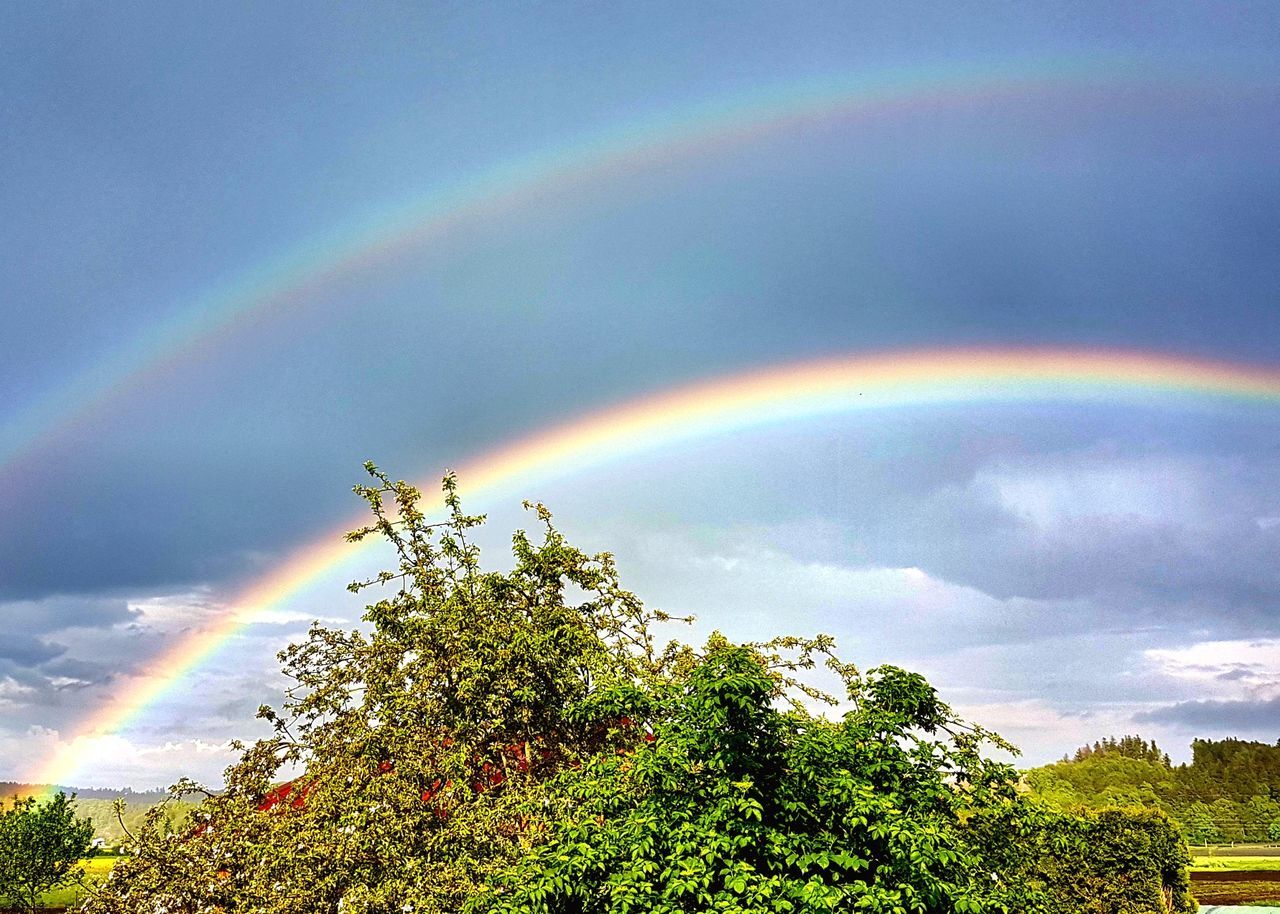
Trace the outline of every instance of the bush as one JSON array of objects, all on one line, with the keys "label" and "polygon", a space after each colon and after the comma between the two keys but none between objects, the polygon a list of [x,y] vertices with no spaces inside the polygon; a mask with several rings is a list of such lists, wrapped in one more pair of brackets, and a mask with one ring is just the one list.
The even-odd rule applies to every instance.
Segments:
[{"label": "bush", "polygon": [[1189,891],[1190,853],[1175,823],[1163,812],[1143,807],[1112,807],[1069,815],[1031,801],[977,816],[970,824],[977,845],[1000,878],[1016,882],[1019,887],[1018,910],[1041,914],[1190,914],[1198,908]]},{"label": "bush", "polygon": [[618,708],[653,722],[652,738],[621,754],[602,755],[558,778],[554,820],[545,841],[465,908],[475,914],[538,914],[717,911],[778,911],[953,912],[1005,910],[1003,884],[993,882],[983,860],[966,841],[961,819],[975,810],[1013,803],[1013,770],[981,758],[976,749],[983,736],[968,732],[920,676],[889,666],[862,675],[844,670],[853,710],[837,721],[773,707],[777,684],[757,652],[717,639],[685,681],[639,697]]}]

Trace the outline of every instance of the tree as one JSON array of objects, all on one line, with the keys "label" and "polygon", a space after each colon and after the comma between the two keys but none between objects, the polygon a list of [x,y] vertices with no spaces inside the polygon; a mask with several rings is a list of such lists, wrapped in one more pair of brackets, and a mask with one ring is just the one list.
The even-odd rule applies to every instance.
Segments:
[{"label": "tree", "polygon": [[[276,734],[243,749],[242,759],[227,771],[225,789],[208,794],[183,835],[164,837],[160,806],[132,837],[131,854],[87,908],[96,912],[252,910],[262,912],[455,912],[489,877],[525,853],[541,826],[521,802],[563,770],[639,737],[583,710],[600,690],[671,678],[691,663],[692,652],[679,645],[659,645],[653,627],[671,618],[646,608],[620,585],[611,555],[588,555],[566,543],[544,508],[530,504],[544,530],[538,543],[521,531],[513,536],[511,572],[484,571],[470,536],[482,519],[462,513],[452,476],[444,480],[445,521],[431,522],[420,507],[420,492],[367,466],[375,484],[355,488],[371,507],[372,522],[349,537],[385,536],[397,558],[397,568],[351,586],[355,591],[383,584],[382,598],[367,607],[363,632],[312,627],[307,640],[281,653],[282,668],[293,683],[280,710],[261,708]],[[174,795],[203,789],[186,782],[175,785]]]},{"label": "tree", "polygon": [[1213,818],[1212,811],[1209,807],[1201,803],[1193,803],[1182,812],[1180,817],[1183,833],[1191,843],[1201,845],[1216,844],[1223,840],[1222,833]]},{"label": "tree", "polygon": [[51,889],[77,879],[84,874],[77,864],[88,851],[93,834],[93,826],[89,819],[76,819],[73,799],[60,792],[41,803],[33,798],[17,799],[6,809],[0,807],[0,896],[24,910],[35,911],[43,894]]},{"label": "tree", "polygon": [[[672,617],[646,607],[622,586],[610,554],[589,555],[566,543],[541,505],[529,505],[543,529],[539,540],[515,533],[510,572],[484,571],[471,537],[482,519],[463,514],[452,476],[444,478],[444,522],[428,520],[417,490],[368,466],[375,483],[355,489],[371,506],[372,522],[349,537],[384,536],[397,558],[395,567],[351,588],[386,587],[356,632],[313,626],[306,641],[280,653],[283,671],[293,682],[280,709],[260,709],[275,734],[243,749],[220,791],[209,791],[182,834],[165,835],[163,807],[156,807],[132,837],[131,854],[84,909],[90,914],[257,912],[261,914],[456,914],[460,912],[789,911],[857,908],[867,912],[1039,912],[1036,900],[992,868],[983,834],[967,823],[1020,808],[1013,767],[984,758],[985,746],[1013,747],[957,718],[922,677],[888,665],[862,673],[837,659],[826,635],[735,645],[717,634],[702,649],[658,637]],[[821,662],[842,682],[847,713],[833,720],[814,709],[838,704],[803,678]],[[180,781],[174,796],[204,788]]]},{"label": "tree", "polygon": [[1011,885],[1012,910],[1040,914],[1192,914],[1197,907],[1189,892],[1189,851],[1175,824],[1163,812],[1139,807],[1107,807],[1074,816],[1032,801],[980,812],[969,822],[976,844],[994,873]]},{"label": "tree", "polygon": [[785,712],[773,706],[778,687],[759,651],[715,638],[686,681],[648,694],[623,693],[605,701],[611,710],[641,717],[652,726],[652,737],[624,754],[601,755],[562,776],[553,826],[545,841],[465,908],[487,914],[622,914],[629,911],[668,914],[690,911],[778,911],[953,912],[1002,910],[1006,892],[969,840],[962,820],[976,811],[1015,803],[1013,769],[981,758],[977,748],[990,735],[962,724],[922,677],[894,667],[879,667],[864,675],[838,664],[854,708],[835,722],[797,707]]}]

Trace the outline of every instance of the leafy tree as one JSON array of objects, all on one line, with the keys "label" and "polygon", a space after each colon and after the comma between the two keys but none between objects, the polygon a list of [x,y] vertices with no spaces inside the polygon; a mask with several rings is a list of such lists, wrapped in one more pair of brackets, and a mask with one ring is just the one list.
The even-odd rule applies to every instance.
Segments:
[{"label": "leafy tree", "polygon": [[[131,838],[132,852],[84,909],[90,914],[257,912],[261,914],[442,914],[507,912],[790,911],[851,910],[900,914],[1048,911],[1014,878],[1026,861],[999,859],[975,822],[1014,817],[1021,806],[1012,767],[984,758],[984,745],[1011,746],[957,718],[922,677],[887,665],[864,673],[836,659],[826,636],[737,645],[715,635],[702,650],[658,637],[670,617],[649,609],[622,587],[610,554],[588,555],[566,543],[543,507],[530,505],[543,529],[537,541],[517,531],[510,572],[485,571],[470,537],[482,519],[462,513],[453,477],[444,479],[445,521],[429,522],[416,489],[367,466],[375,483],[355,489],[370,505],[373,521],[350,537],[384,536],[397,556],[396,568],[351,586],[387,588],[367,609],[363,631],[338,631],[314,625],[306,641],[280,653],[284,673],[293,681],[281,708],[259,710],[275,732],[247,748],[177,834],[166,834],[164,806],[154,808]],[[835,702],[801,678],[820,661],[842,680],[850,710],[836,721],[813,712],[813,702]],[[182,781],[173,796],[204,789]]]},{"label": "leafy tree", "polygon": [[35,911],[43,894],[51,889],[79,878],[84,872],[76,865],[88,851],[94,830],[89,819],[76,819],[73,797],[60,792],[45,801],[39,802],[33,798],[17,799],[7,808],[0,808],[0,897],[26,911]]},{"label": "leafy tree", "polygon": [[1169,757],[1158,746],[1154,740],[1148,741],[1137,735],[1127,735],[1118,739],[1109,737],[1077,749],[1071,760],[1077,762],[1103,755],[1115,755],[1170,767]]},{"label": "leafy tree", "polygon": [[1264,743],[1235,739],[1193,741],[1193,762],[1171,767],[1155,744],[1133,735],[1118,739],[1108,738],[1077,750],[1073,758],[1027,772],[1026,780],[1035,796],[1062,810],[1136,804],[1168,812],[1183,826],[1185,836],[1194,843],[1268,840],[1269,824],[1280,816],[1280,747]]},{"label": "leafy tree", "polygon": [[[168,911],[355,912],[457,912],[488,878],[522,855],[538,834],[540,816],[530,817],[523,799],[561,771],[636,738],[581,711],[600,690],[676,676],[694,654],[687,648],[660,645],[652,627],[671,618],[646,608],[620,585],[611,555],[587,555],[565,542],[542,506],[532,506],[544,530],[538,543],[521,531],[513,537],[511,572],[484,571],[470,536],[482,519],[462,513],[452,476],[445,479],[446,521],[434,524],[423,515],[419,491],[368,466],[375,484],[356,488],[372,509],[372,523],[350,535],[351,540],[382,534],[396,551],[397,568],[351,586],[353,591],[384,584],[390,592],[367,608],[365,632],[313,627],[306,641],[281,652],[283,671],[294,682],[281,709],[261,708],[276,734],[244,749],[242,759],[227,771],[225,790],[209,793],[182,835],[165,837],[160,806],[133,836],[132,853],[86,910],[123,913],[164,906]],[[174,795],[203,788],[180,782]]]},{"label": "leafy tree", "polygon": [[772,705],[778,686],[757,652],[716,639],[685,681],[642,695],[624,692],[606,700],[610,707],[653,723],[652,739],[623,754],[601,755],[559,778],[559,802],[548,839],[466,908],[470,913],[622,914],[629,911],[669,914],[690,911],[780,911],[953,912],[1002,910],[1005,891],[967,839],[962,820],[976,810],[1013,803],[1013,770],[981,758],[978,747],[990,735],[964,726],[920,676],[890,666],[863,675],[839,664],[853,709],[835,723],[800,708],[785,713]]},{"label": "leafy tree", "polygon": [[1223,840],[1221,831],[1214,821],[1210,808],[1203,803],[1193,803],[1181,815],[1181,823],[1183,832],[1191,843],[1200,845],[1215,844]]},{"label": "leafy tree", "polygon": [[981,812],[970,823],[977,845],[994,872],[1017,888],[1013,910],[1043,914],[1190,914],[1197,909],[1189,891],[1189,852],[1175,824],[1163,812],[1137,807],[1110,807],[1075,816],[1032,802]]}]

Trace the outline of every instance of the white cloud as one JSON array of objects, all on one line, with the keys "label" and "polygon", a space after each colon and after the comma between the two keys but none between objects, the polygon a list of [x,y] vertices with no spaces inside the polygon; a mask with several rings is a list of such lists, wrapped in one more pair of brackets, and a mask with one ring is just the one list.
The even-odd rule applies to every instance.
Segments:
[{"label": "white cloud", "polygon": [[[23,738],[27,767],[17,767],[23,759],[13,759],[0,755],[0,765],[22,772],[22,779],[41,783],[57,769],[34,769],[29,767],[33,749],[44,759],[75,759],[75,771],[64,770],[54,775],[61,780],[72,780],[71,787],[120,786],[150,787],[165,786],[175,779],[176,770],[210,783],[220,783],[222,771],[237,757],[228,744],[197,738],[146,743],[119,734],[65,736],[58,731],[40,727],[29,727]],[[0,747],[11,752],[15,746],[6,744]]]},{"label": "white cloud", "polygon": [[1184,524],[1208,513],[1212,478],[1208,468],[1192,460],[1170,456],[1127,458],[1085,453],[1047,464],[1024,467],[995,467],[979,471],[974,485],[991,487],[1003,508],[1043,529],[1091,518],[1131,518],[1147,522]]},{"label": "white cloud", "polygon": [[19,682],[11,676],[4,676],[0,681],[0,708],[14,708],[31,696],[37,691],[33,687]]},{"label": "white cloud", "polygon": [[1162,675],[1178,680],[1193,682],[1204,698],[1267,699],[1280,696],[1280,639],[1230,640],[1206,641],[1179,648],[1147,650],[1144,655],[1149,664]]}]

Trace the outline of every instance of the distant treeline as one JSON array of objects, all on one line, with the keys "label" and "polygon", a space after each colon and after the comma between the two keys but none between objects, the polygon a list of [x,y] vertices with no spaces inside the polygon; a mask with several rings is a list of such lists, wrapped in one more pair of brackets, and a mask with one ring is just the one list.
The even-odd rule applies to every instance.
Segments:
[{"label": "distant treeline", "polygon": [[[12,782],[0,782],[0,798],[44,796],[57,790],[76,795],[76,812],[79,817],[89,817],[94,827],[94,838],[102,840],[109,849],[127,843],[128,832],[136,832],[141,825],[147,811],[169,796],[162,790],[135,791],[129,788],[51,788],[47,785],[35,785]],[[170,803],[166,810],[167,828],[175,830],[182,827],[195,803],[176,801]],[[117,798],[125,800],[123,822],[116,816],[113,805]]]},{"label": "distant treeline", "polygon": [[1064,809],[1091,808],[1121,804],[1137,804],[1165,810],[1176,820],[1192,844],[1235,842],[1280,842],[1280,745],[1236,739],[1192,741],[1192,763],[1174,766],[1156,743],[1135,735],[1100,740],[1051,765],[1028,771],[1025,780],[1033,793]]},{"label": "distant treeline", "polygon": [[127,787],[123,788],[107,787],[85,788],[31,784],[16,782],[0,781],[0,797],[11,798],[15,796],[45,796],[60,791],[69,795],[74,794],[83,799],[107,799],[123,798],[130,803],[144,803],[152,805],[161,801],[167,796],[167,792],[162,788],[139,791]]}]

